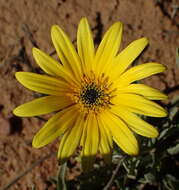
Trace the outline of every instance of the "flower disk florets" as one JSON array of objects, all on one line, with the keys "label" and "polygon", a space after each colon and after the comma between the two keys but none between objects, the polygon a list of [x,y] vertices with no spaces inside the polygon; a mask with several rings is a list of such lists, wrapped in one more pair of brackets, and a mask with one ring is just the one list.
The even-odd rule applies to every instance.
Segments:
[{"label": "flower disk florets", "polygon": [[98,87],[93,83],[89,85],[88,85],[82,89],[82,91],[80,95],[80,98],[84,104],[85,104],[89,107],[93,105],[98,105],[99,103],[100,98],[103,96],[104,92],[102,90],[98,89]]},{"label": "flower disk florets", "polygon": [[110,83],[108,77],[105,77],[103,74],[101,77],[97,78],[93,75],[88,77],[85,75],[83,77],[81,84],[81,88],[76,91],[72,96],[74,96],[75,102],[78,103],[82,111],[84,111],[88,112],[93,111],[96,113],[100,112],[103,109],[110,108],[110,105],[112,105],[111,100],[113,96],[114,98],[114,88],[112,91],[112,83]]}]

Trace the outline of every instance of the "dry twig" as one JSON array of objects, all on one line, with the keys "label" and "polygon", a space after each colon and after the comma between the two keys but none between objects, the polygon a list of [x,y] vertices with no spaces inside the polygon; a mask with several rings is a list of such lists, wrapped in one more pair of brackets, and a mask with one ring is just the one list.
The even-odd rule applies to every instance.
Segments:
[{"label": "dry twig", "polygon": [[110,179],[106,185],[103,189],[104,190],[108,190],[111,186],[120,168],[123,161],[124,161],[125,157],[123,157],[119,162],[116,167],[115,170],[114,170],[112,175]]}]

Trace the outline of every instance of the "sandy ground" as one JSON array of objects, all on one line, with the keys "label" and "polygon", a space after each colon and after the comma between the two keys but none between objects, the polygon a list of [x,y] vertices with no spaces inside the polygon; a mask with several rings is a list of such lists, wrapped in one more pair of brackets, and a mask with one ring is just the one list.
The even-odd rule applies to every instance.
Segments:
[{"label": "sandy ground", "polygon": [[[134,40],[144,36],[148,37],[150,41],[150,45],[138,61],[142,62],[155,61],[163,64],[167,66],[168,70],[163,74],[147,79],[146,83],[163,90],[179,85],[179,69],[177,69],[175,61],[176,49],[179,45],[179,25],[177,25],[177,19],[179,22],[179,14],[176,9],[177,0],[163,1],[152,0],[148,1],[138,0],[15,0],[0,0],[0,102],[0,188],[8,183],[23,171],[28,168],[37,160],[57,150],[57,145],[58,141],[43,148],[38,150],[32,149],[30,143],[33,136],[43,124],[45,122],[35,118],[18,118],[12,115],[13,108],[38,96],[21,86],[15,79],[14,75],[16,71],[39,71],[32,57],[31,50],[34,45],[48,53],[50,53],[54,51],[50,37],[50,29],[53,24],[58,24],[67,32],[72,40],[75,41],[78,22],[83,15],[87,17],[93,30],[94,34],[95,43],[98,44],[103,34],[112,23],[119,20],[124,23],[123,41],[121,49]],[[39,190],[49,189],[46,180],[51,176],[55,176],[57,172],[57,160],[55,156],[51,156],[11,187],[10,190],[26,190],[30,189],[34,183]],[[67,178],[71,178],[79,172],[72,171]],[[177,90],[170,95],[179,94]]]}]

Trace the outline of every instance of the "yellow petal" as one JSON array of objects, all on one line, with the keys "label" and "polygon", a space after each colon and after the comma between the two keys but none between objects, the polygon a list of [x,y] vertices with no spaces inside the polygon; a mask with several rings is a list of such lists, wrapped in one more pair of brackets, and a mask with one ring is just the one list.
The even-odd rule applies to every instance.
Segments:
[{"label": "yellow petal", "polygon": [[113,143],[112,136],[110,132],[106,127],[102,121],[102,117],[98,118],[99,127],[100,135],[99,150],[103,157],[105,162],[108,164],[110,164],[112,160],[112,153]]},{"label": "yellow petal", "polygon": [[140,118],[134,114],[126,110],[125,107],[119,106],[121,107],[114,107],[112,110],[113,113],[117,115],[128,124],[129,128],[130,128],[135,132],[143,136],[144,136],[148,137],[153,138],[158,136],[158,131],[151,125]]},{"label": "yellow petal", "polygon": [[156,74],[162,72],[166,70],[166,67],[164,65],[156,63],[145,63],[147,64],[143,64],[135,66],[131,68],[120,76],[116,83],[119,87],[126,86],[131,83],[135,81],[143,79],[154,74]]},{"label": "yellow petal", "polygon": [[65,68],[66,68],[75,76],[77,80],[79,80],[81,75],[81,64],[80,59],[73,45],[66,34],[65,33],[61,28],[56,25],[53,25],[51,30],[51,34],[52,40],[58,55]]},{"label": "yellow petal", "polygon": [[[112,77],[114,79],[119,77],[127,68],[140,54],[144,49],[147,45],[148,43],[148,39],[146,38],[141,38],[139,39],[134,41],[127,46],[123,51],[119,53],[115,59],[113,67],[111,68],[110,77]],[[113,69],[114,66],[117,69]]]},{"label": "yellow petal", "polygon": [[99,129],[96,116],[92,113],[89,113],[86,119],[87,124],[86,122],[85,133],[84,131],[82,135],[83,135],[87,138],[82,137],[83,141],[84,142],[80,143],[82,146],[82,150],[81,154],[82,158],[82,163],[83,171],[86,172],[90,170],[93,165],[95,158],[95,154],[96,156],[99,146]]},{"label": "yellow petal", "polygon": [[56,78],[48,76],[38,74],[27,72],[16,72],[16,79],[23,85],[27,88],[34,91],[46,94],[58,96],[58,95],[62,95],[62,92],[68,92],[69,90],[69,85],[65,82]]},{"label": "yellow petal", "polygon": [[156,117],[165,117],[167,114],[166,110],[154,102],[148,100],[141,96],[133,94],[123,93],[125,94],[119,94],[113,99],[113,103],[118,106],[125,106],[129,111],[129,108],[132,112],[149,116]]},{"label": "yellow petal", "polygon": [[62,138],[60,142],[60,144],[58,152],[58,157],[60,161],[61,164],[65,162],[74,152],[78,145],[79,145],[83,129],[84,123],[84,114],[80,114],[77,119],[76,122],[72,128],[65,132],[65,133]]},{"label": "yellow petal", "polygon": [[103,120],[105,123],[105,124],[109,129],[110,130],[113,137],[113,139],[120,148],[125,152],[130,155],[137,155],[139,151],[138,144],[136,139],[133,134],[122,120],[118,117],[112,113],[106,111],[103,116]]},{"label": "yellow petal", "polygon": [[65,131],[70,129],[74,124],[76,120],[77,115],[77,111],[74,105],[56,114],[51,118],[48,121],[39,131],[34,137],[32,143],[33,147],[38,148],[42,147],[48,144],[54,140],[56,138],[64,133]]},{"label": "yellow petal", "polygon": [[70,99],[68,97],[64,96],[44,96],[46,97],[39,98],[32,101],[19,106],[18,107],[14,109],[13,113],[18,116],[23,117],[28,117],[41,115],[49,113],[55,111],[57,111],[66,107],[70,105],[71,103]]},{"label": "yellow petal", "polygon": [[122,36],[122,23],[118,22],[117,22],[111,26],[105,34],[97,50],[95,58],[95,63],[94,67],[95,71],[99,74],[104,72],[104,71],[108,70],[108,69],[111,65],[111,59],[115,57],[117,53],[118,52]]},{"label": "yellow petal", "polygon": [[76,82],[73,78],[73,76],[68,72],[67,74],[67,72],[63,66],[58,62],[50,56],[45,53],[39,49],[35,48],[32,49],[33,56],[35,59],[37,63],[41,68],[43,71],[50,75],[54,76],[61,77],[67,81],[67,82],[72,81],[76,83]]},{"label": "yellow petal", "polygon": [[165,94],[156,89],[143,84],[130,84],[129,86],[121,88],[122,89],[118,89],[118,92],[121,93],[129,93],[141,95],[148,99],[153,100],[163,100],[169,98]]},{"label": "yellow petal", "polygon": [[92,35],[92,33],[87,20],[86,18],[82,18],[79,24],[78,28],[77,37],[77,41],[78,53],[81,59],[83,70],[84,71],[90,71],[92,69],[92,65],[94,61],[94,54],[95,50],[94,49],[94,45]]}]

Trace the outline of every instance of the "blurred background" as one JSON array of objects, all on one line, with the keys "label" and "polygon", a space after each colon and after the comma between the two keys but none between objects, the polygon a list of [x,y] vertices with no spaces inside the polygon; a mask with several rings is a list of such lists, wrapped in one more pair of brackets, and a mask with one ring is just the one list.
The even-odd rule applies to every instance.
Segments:
[{"label": "blurred background", "polygon": [[[117,21],[121,21],[124,25],[123,37],[121,50],[134,40],[144,36],[148,38],[150,43],[148,47],[135,64],[153,61],[164,64],[168,68],[166,72],[152,77],[145,80],[147,84],[162,90],[169,95],[170,100],[162,103],[169,111],[169,117],[162,120],[156,120],[148,119],[150,123],[154,123],[162,134],[158,139],[152,140],[140,138],[141,144],[141,154],[136,158],[127,157],[117,173],[109,189],[138,190],[162,190],[164,189],[179,190],[178,176],[179,156],[178,136],[179,132],[179,114],[178,109],[179,103],[178,99],[179,91],[179,19],[179,0],[64,0],[0,0],[0,189],[21,190],[53,190],[57,189],[58,177],[64,173],[58,173],[58,162],[54,153],[57,149],[59,140],[43,148],[35,150],[31,146],[31,141],[33,136],[42,126],[49,115],[38,118],[20,118],[16,117],[12,114],[12,110],[19,105],[33,99],[39,95],[26,89],[17,82],[14,76],[16,71],[29,71],[41,73],[32,56],[31,49],[35,46],[56,57],[50,37],[50,29],[53,24],[57,24],[67,32],[74,44],[76,44],[76,33],[78,24],[81,17],[87,17],[92,28],[95,45],[98,45],[104,33],[110,25]],[[103,167],[102,159],[98,156],[94,171],[89,174],[81,175],[80,167],[73,157],[67,164],[66,173],[65,177],[68,189],[99,189],[103,189],[109,180],[121,154],[120,150],[115,150],[113,160],[113,165],[109,167]],[[14,179],[28,169],[26,174],[12,185],[6,186]]]}]

